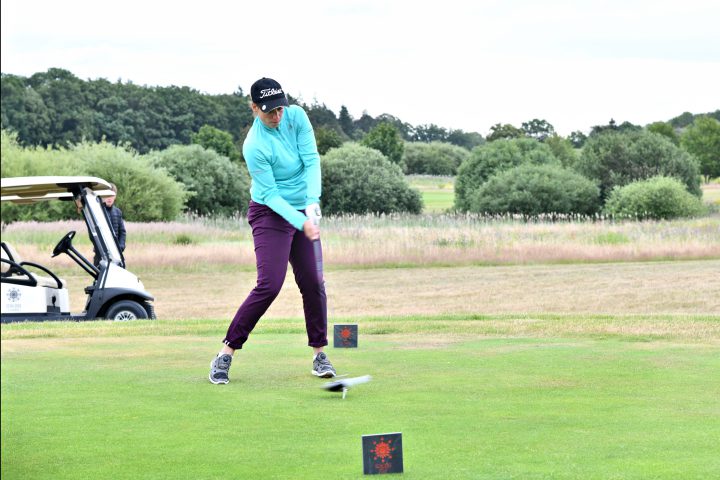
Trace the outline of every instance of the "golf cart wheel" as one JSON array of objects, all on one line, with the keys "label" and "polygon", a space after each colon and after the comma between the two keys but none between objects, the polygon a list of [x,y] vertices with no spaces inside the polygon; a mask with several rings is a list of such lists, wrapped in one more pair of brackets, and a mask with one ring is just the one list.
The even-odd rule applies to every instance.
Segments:
[{"label": "golf cart wheel", "polygon": [[110,320],[120,321],[124,321],[140,319],[147,319],[148,317],[147,311],[137,302],[130,300],[123,300],[112,305],[107,311],[106,318]]}]

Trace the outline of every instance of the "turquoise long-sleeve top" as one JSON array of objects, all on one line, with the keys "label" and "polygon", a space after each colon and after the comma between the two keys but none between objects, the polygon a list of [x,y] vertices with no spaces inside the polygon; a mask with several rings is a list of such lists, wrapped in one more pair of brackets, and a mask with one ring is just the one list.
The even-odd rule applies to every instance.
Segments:
[{"label": "turquoise long-sleeve top", "polygon": [[302,230],[307,217],[299,211],[314,203],[319,203],[321,194],[321,177],[320,160],[312,127],[306,112],[296,104],[286,107],[281,120],[277,128],[268,128],[257,116],[243,144],[243,153],[251,179],[251,199],[257,203],[266,205],[298,229]]}]

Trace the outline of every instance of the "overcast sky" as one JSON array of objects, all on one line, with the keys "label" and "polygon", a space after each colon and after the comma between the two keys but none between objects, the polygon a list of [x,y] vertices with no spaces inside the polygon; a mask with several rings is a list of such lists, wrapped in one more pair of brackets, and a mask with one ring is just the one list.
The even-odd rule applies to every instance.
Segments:
[{"label": "overcast sky", "polygon": [[1,57],[2,73],[28,76],[55,67],[66,69],[85,80],[102,78],[150,86],[187,86],[209,94],[232,93],[240,87],[246,94],[255,79],[266,75],[279,81],[287,92],[309,103],[316,99],[338,114],[344,104],[355,119],[365,111],[374,117],[387,112],[414,126],[433,123],[442,127],[488,134],[494,123],[520,124],[534,118],[547,119],[562,136],[614,120],[642,124],[673,118],[683,112],[704,113],[720,108],[720,1],[714,0],[545,0],[438,0],[434,1],[352,0],[198,1],[2,0]]}]

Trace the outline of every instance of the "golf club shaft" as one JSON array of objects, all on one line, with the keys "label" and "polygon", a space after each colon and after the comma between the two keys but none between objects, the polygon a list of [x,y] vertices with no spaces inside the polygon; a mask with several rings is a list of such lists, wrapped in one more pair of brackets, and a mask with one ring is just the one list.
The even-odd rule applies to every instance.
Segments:
[{"label": "golf club shaft", "polygon": [[313,240],[313,246],[316,264],[316,271],[318,276],[318,280],[322,285],[324,282],[322,253],[322,251],[320,240]]}]

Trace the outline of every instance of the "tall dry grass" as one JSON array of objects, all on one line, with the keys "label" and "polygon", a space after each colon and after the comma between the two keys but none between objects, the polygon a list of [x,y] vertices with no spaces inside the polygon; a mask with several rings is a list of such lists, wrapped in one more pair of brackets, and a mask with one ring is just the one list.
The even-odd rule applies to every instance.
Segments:
[{"label": "tall dry grass", "polygon": [[[607,220],[583,221],[572,220],[527,222],[510,218],[493,219],[469,215],[363,215],[325,218],[322,226],[325,263],[328,267],[443,266],[594,262],[707,259],[720,258],[720,216],[675,221],[615,222]],[[186,218],[182,221],[163,223],[127,223],[128,234],[126,260],[136,269],[199,269],[225,267],[255,268],[251,232],[246,220],[242,217],[227,219]],[[3,227],[2,240],[12,242],[25,258],[45,263],[54,244],[68,230],[79,231],[74,243],[80,252],[91,257],[92,250],[82,223],[78,221],[49,223],[17,222]],[[72,261],[64,255],[53,260],[55,268],[65,269],[73,267]]]}]

